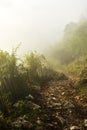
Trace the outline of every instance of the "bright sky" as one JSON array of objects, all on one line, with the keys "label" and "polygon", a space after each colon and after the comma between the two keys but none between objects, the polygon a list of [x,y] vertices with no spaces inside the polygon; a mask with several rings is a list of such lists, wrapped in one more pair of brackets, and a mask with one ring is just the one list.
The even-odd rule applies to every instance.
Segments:
[{"label": "bright sky", "polygon": [[11,51],[12,47],[16,47],[19,43],[22,43],[21,48],[20,47],[21,52],[25,52],[29,50],[44,50],[45,48],[58,41],[58,40],[61,35],[65,25],[70,22],[74,21],[75,22],[79,20],[81,16],[82,15],[86,15],[87,11],[87,0],[0,0],[0,48],[6,50]]}]

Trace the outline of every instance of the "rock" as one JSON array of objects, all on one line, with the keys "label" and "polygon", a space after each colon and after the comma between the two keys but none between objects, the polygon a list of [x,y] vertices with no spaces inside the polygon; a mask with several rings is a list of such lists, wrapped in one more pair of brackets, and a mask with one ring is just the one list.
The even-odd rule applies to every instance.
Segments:
[{"label": "rock", "polygon": [[25,98],[29,100],[33,100],[34,98],[30,93],[29,95],[25,97]]},{"label": "rock", "polygon": [[26,117],[28,120],[28,117],[24,115],[23,117],[19,117],[13,122],[12,123],[12,127],[15,128],[24,128],[28,129],[33,127],[32,123],[30,123],[27,119],[26,121]]},{"label": "rock", "polygon": [[19,120],[12,122],[12,127],[14,127],[18,128],[22,127],[21,121]]},{"label": "rock", "polygon": [[80,99],[80,96],[76,96],[75,99],[78,100]]},{"label": "rock", "polygon": [[28,121],[24,120],[22,123],[22,127],[25,128],[29,129],[33,127],[32,123],[31,123]]},{"label": "rock", "polygon": [[61,103],[53,103],[52,106],[53,107],[57,110],[63,109],[62,108],[62,107]]},{"label": "rock", "polygon": [[61,95],[63,96],[65,93],[66,92],[62,92]]},{"label": "rock", "polygon": [[14,104],[13,105],[14,108],[18,108],[19,107],[19,103],[18,102]]},{"label": "rock", "polygon": [[52,97],[52,100],[54,101],[58,100],[54,97]]},{"label": "rock", "polygon": [[24,120],[27,120],[29,118],[25,115],[23,116],[18,118],[18,120],[22,120],[20,121]]},{"label": "rock", "polygon": [[51,123],[46,124],[50,127],[53,127],[53,124]]},{"label": "rock", "polygon": [[58,125],[58,123],[57,122],[53,122],[54,125]]},{"label": "rock", "polygon": [[24,104],[25,103],[21,100],[20,100],[14,104],[13,105],[14,108],[19,108],[21,105],[21,108]]},{"label": "rock", "polygon": [[72,126],[71,125],[70,130],[79,130],[81,129],[77,126]]},{"label": "rock", "polygon": [[56,112],[56,117],[55,117],[57,122],[58,122],[59,125],[63,127],[66,123],[66,121],[63,117],[59,116]]},{"label": "rock", "polygon": [[28,101],[25,106],[27,109],[35,110],[41,108],[40,106],[30,101]]},{"label": "rock", "polygon": [[61,107],[61,103],[53,103],[52,105],[56,107]]},{"label": "rock", "polygon": [[84,122],[84,127],[87,127],[87,119],[85,119]]},{"label": "rock", "polygon": [[75,107],[71,102],[67,102],[64,104],[64,108],[67,109],[74,109]]},{"label": "rock", "polygon": [[50,96],[54,96],[53,92],[51,95],[50,93]]},{"label": "rock", "polygon": [[42,122],[41,121],[39,117],[38,116],[36,123],[39,125],[41,125]]},{"label": "rock", "polygon": [[40,109],[41,107],[39,105],[35,104],[33,104],[33,110]]}]

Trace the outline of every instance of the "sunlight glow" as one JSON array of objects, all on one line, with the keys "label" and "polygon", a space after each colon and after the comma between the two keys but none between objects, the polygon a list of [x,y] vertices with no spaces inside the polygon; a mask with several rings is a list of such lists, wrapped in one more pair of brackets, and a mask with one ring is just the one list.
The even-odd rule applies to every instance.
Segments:
[{"label": "sunlight glow", "polygon": [[70,22],[73,21],[77,22],[80,18],[81,15],[86,13],[85,10],[86,10],[86,6],[85,4],[86,0],[42,0],[0,0],[0,48],[6,50],[10,51],[11,49],[21,42],[22,42],[22,51],[26,52],[27,51],[32,49],[41,50],[45,49],[48,46],[57,42],[61,35],[65,25]]}]

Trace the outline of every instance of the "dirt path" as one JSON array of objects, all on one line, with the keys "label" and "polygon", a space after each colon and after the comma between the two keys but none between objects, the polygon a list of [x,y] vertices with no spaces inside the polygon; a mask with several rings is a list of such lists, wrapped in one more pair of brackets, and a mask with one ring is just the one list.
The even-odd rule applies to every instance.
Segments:
[{"label": "dirt path", "polygon": [[84,95],[78,95],[79,90],[74,87],[74,82],[69,79],[67,80],[63,80],[51,82],[46,86],[45,87],[41,94],[43,105],[44,109],[48,112],[46,113],[49,118],[47,125],[47,129],[51,130],[68,130],[73,126],[77,126],[80,130],[84,130],[86,128],[83,128],[85,118],[86,120],[87,118],[87,97]]}]

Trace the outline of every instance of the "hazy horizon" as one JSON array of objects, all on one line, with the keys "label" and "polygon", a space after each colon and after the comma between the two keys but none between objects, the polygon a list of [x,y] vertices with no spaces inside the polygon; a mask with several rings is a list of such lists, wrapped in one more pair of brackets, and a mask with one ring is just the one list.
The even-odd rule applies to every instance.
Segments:
[{"label": "hazy horizon", "polygon": [[83,17],[87,15],[87,1],[85,0],[40,0],[0,0],[0,49],[6,50],[10,52],[13,47],[16,47],[20,42],[21,44],[20,52],[26,52],[29,50],[34,50],[41,51],[50,46],[54,44],[59,40],[62,35],[63,30],[65,25],[69,23],[70,22],[77,22],[79,21],[81,17]]}]

